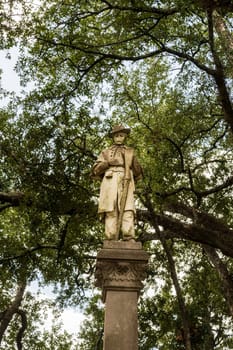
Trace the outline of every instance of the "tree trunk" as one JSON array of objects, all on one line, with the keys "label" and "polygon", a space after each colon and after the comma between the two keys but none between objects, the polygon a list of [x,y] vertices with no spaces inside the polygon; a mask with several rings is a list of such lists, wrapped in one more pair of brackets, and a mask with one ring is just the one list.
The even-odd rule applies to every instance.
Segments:
[{"label": "tree trunk", "polygon": [[213,19],[214,27],[218,35],[222,40],[221,42],[226,53],[227,55],[231,54],[230,55],[232,59],[232,55],[231,50],[233,50],[233,39],[232,35],[228,29],[223,17],[215,10],[214,12],[213,10]]},{"label": "tree trunk", "polygon": [[226,84],[226,80],[225,71],[223,64],[219,56],[218,50],[216,49],[214,33],[214,27],[219,29],[219,25],[218,27],[212,10],[208,11],[207,12],[208,23],[209,31],[209,38],[210,46],[215,66],[216,73],[213,76],[218,90],[219,96],[219,100],[221,103],[224,114],[225,119],[231,128],[232,133],[233,131],[233,112],[230,94]]},{"label": "tree trunk", "polygon": [[166,253],[170,270],[171,277],[176,291],[179,307],[180,309],[183,326],[184,332],[184,336],[185,350],[192,350],[191,341],[188,313],[186,307],[179,282],[177,274],[174,260],[170,249],[167,243],[164,239],[161,239],[161,242]]},{"label": "tree trunk", "polygon": [[18,283],[18,285],[15,297],[11,304],[8,307],[2,314],[0,325],[0,344],[1,344],[4,334],[12,319],[15,313],[18,313],[20,305],[22,301],[24,293],[26,286],[26,281],[22,281]]},{"label": "tree trunk", "polygon": [[232,277],[228,271],[227,267],[220,258],[215,249],[209,246],[204,246],[205,251],[210,261],[214,266],[218,273],[221,281],[222,283],[223,293],[227,303],[229,310],[230,315],[233,317],[233,282]]},{"label": "tree trunk", "polygon": [[145,206],[147,207],[150,214],[151,219],[151,223],[158,235],[165,252],[167,256],[171,276],[176,292],[179,306],[183,325],[184,332],[184,336],[185,350],[192,350],[191,341],[191,337],[189,321],[188,313],[182,293],[177,274],[174,260],[170,249],[166,239],[164,237],[160,230],[157,219],[157,217],[154,212],[153,206],[151,202],[149,197],[147,196],[145,201],[144,202]]}]

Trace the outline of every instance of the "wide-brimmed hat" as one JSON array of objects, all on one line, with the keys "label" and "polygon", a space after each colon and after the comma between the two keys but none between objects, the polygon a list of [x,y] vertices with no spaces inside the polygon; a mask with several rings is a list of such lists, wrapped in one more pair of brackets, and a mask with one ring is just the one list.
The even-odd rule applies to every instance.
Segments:
[{"label": "wide-brimmed hat", "polygon": [[127,128],[122,125],[115,125],[112,129],[109,135],[111,136],[109,137],[113,137],[114,134],[119,132],[123,132],[127,134],[129,134],[131,130],[129,129],[131,128]]}]

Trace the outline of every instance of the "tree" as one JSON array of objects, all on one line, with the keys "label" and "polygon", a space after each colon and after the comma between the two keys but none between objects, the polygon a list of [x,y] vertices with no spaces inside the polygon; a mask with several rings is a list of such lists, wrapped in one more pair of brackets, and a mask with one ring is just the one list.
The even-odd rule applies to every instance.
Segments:
[{"label": "tree", "polygon": [[[149,1],[137,7],[130,2],[119,1],[117,6],[105,1],[101,1],[91,8],[86,4],[73,5],[69,2],[61,3],[46,2],[42,6],[43,10],[33,17],[32,28],[35,40],[30,42],[29,56],[28,61],[31,77],[38,78],[39,89],[25,101],[38,115],[46,112],[52,116],[47,124],[47,132],[58,123],[65,123],[64,118],[77,108],[81,118],[95,128],[96,120],[84,118],[93,103],[93,94],[97,95],[99,88],[98,82],[102,79],[116,79],[118,73],[114,73],[113,69],[125,62],[148,61],[150,57],[155,57],[149,62],[154,62],[156,57],[161,60],[167,59],[167,65],[174,67],[178,70],[182,69],[182,78],[176,82],[180,84],[180,90],[175,93],[176,100],[182,98],[187,110],[199,97],[199,103],[195,102],[196,108],[204,108],[205,116],[198,122],[199,142],[202,142],[202,160],[206,153],[209,158],[205,157],[205,162],[218,164],[220,159],[208,159],[214,156],[214,149],[209,157],[211,147],[223,140],[221,147],[227,151],[230,141],[231,116],[232,112],[228,86],[230,81],[228,75],[227,64],[228,60],[223,51],[222,42],[227,39],[224,31],[215,35],[213,13],[217,11],[229,22],[231,5],[226,2],[221,8],[216,1],[215,7],[202,8],[202,2],[190,3],[175,2],[170,6],[165,2],[158,7],[152,6]],[[226,226],[219,232],[217,228],[224,224],[215,216],[200,206],[206,197],[214,196],[232,186],[232,176],[222,176],[220,165],[212,167],[213,175],[202,188],[196,182],[201,180],[196,174],[199,169],[192,170],[185,162],[182,147],[172,138],[168,141],[176,149],[180,162],[180,172],[186,176],[187,182],[183,187],[178,184],[175,189],[161,193],[160,197],[175,197],[176,192],[189,192],[195,203],[188,207],[184,201],[173,206],[168,204],[169,210],[183,215],[190,220],[194,221],[193,211],[189,209],[195,206],[196,221],[192,225],[179,227],[179,237],[187,238],[219,248],[227,255],[232,256],[230,239],[231,229]],[[176,222],[163,217],[162,225],[169,227],[169,223],[174,227]],[[43,106],[32,107],[35,97]],[[101,29],[106,27],[105,35],[96,35]],[[208,131],[213,132],[213,138],[206,140]],[[159,125],[148,125],[147,129],[153,133],[153,128]],[[173,108],[181,108],[181,102],[177,101]],[[75,97],[86,96],[75,104]],[[59,17],[54,9],[58,6],[61,11]],[[198,110],[192,110],[192,118],[196,117]],[[179,34],[182,29],[184,33],[181,41]],[[189,27],[185,26],[188,20],[193,25]],[[190,119],[191,113],[187,113],[187,124]],[[204,221],[209,223],[202,229]],[[212,225],[216,230],[209,231]],[[182,135],[176,133],[180,140]],[[188,103],[187,91],[190,95]],[[141,124],[147,124],[143,119]],[[43,58],[39,59],[43,51]],[[52,102],[56,100],[56,107]],[[203,145],[204,141],[206,145],[205,150]],[[191,86],[190,78],[194,84]],[[200,149],[201,143],[196,148]],[[86,105],[86,111],[82,110]],[[43,26],[41,19],[43,15]],[[162,220],[158,215],[158,220]]]},{"label": "tree", "polygon": [[[22,285],[18,288],[13,302],[5,312],[1,319],[1,335],[4,334],[0,341],[1,347],[7,350],[31,348],[40,350],[49,348],[51,349],[68,350],[75,349],[74,344],[77,342],[75,338],[62,329],[62,324],[60,321],[60,310],[56,307],[55,303],[50,300],[43,299],[38,295],[36,299],[34,295],[27,291],[24,295],[23,300],[21,297],[21,307],[16,310],[7,329],[3,334],[2,327],[7,319],[10,312],[14,312],[13,308],[15,307],[22,289]],[[52,313],[53,319],[51,327],[45,327],[45,323],[50,313]],[[3,288],[1,292],[1,298],[6,299],[7,295],[6,294],[7,289]],[[4,300],[4,304],[6,304],[6,300]]]},{"label": "tree", "polygon": [[17,0],[15,1],[11,0],[7,0],[0,3],[0,12],[1,16],[0,21],[0,49],[8,49],[14,45],[16,45],[19,37],[23,30],[24,26],[24,16],[28,9],[28,5],[26,1],[22,0]]},{"label": "tree", "polygon": [[[145,300],[147,316],[155,312],[160,322],[150,334],[145,329],[142,341],[145,347],[154,346],[153,338],[166,349],[171,349],[170,334],[177,347],[215,349],[222,345],[232,348],[231,338],[226,336],[232,314],[232,259],[233,255],[232,216],[232,142],[233,118],[231,89],[232,75],[232,6],[230,1],[125,1],[50,1],[44,2],[28,19],[22,37],[22,53],[17,68],[23,84],[33,81],[35,85],[24,98],[12,100],[7,109],[1,111],[1,156],[2,162],[0,195],[2,220],[2,237],[1,262],[8,271],[12,265],[16,267],[14,274],[15,280],[27,261],[27,279],[33,279],[36,271],[40,271],[46,283],[53,282],[59,286],[61,304],[80,302],[90,284],[86,277],[93,274],[95,251],[101,246],[102,232],[96,213],[97,189],[89,177],[90,169],[100,149],[109,142],[104,137],[113,123],[126,122],[132,129],[131,143],[137,150],[145,171],[145,178],[138,191],[138,239],[162,262],[167,261],[161,275],[166,284],[154,298]],[[189,258],[190,250],[193,258],[197,254],[195,270],[198,276],[194,276]],[[171,279],[176,288],[179,303],[170,303],[169,298],[174,302]],[[186,260],[189,267],[182,276],[182,259]],[[208,295],[205,290],[212,293],[211,311],[208,307]],[[201,302],[206,312],[198,311],[197,300]],[[166,316],[158,314],[162,306],[166,311]],[[147,326],[142,313],[142,328]],[[212,279],[205,281],[204,276],[208,273]],[[198,281],[206,287],[200,290]],[[203,344],[197,343],[197,333]],[[148,283],[155,284],[149,276]],[[213,331],[217,324],[217,336]],[[220,280],[224,281],[222,291]],[[153,270],[158,263],[153,262]]]}]

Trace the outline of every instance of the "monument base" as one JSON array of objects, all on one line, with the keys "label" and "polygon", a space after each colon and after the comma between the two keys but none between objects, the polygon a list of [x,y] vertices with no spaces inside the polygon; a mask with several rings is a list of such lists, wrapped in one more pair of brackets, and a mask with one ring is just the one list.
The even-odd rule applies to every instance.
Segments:
[{"label": "monument base", "polygon": [[140,242],[130,241],[104,241],[103,249],[100,250],[97,255],[96,274],[96,286],[101,287],[103,300],[105,304],[104,339],[104,350],[138,350],[138,327],[137,304],[139,293],[143,286],[142,281],[146,276],[146,272],[148,260],[148,254],[143,250]]}]

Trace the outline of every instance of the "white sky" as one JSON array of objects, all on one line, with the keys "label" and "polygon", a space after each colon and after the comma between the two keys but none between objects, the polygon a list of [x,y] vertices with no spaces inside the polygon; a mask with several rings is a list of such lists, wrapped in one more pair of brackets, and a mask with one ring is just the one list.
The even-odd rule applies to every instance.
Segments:
[{"label": "white sky", "polygon": [[[67,308],[62,312],[61,316],[61,320],[64,326],[63,329],[70,333],[78,333],[80,329],[81,324],[85,318],[82,312],[78,308]],[[52,287],[47,287],[43,288],[39,287],[37,281],[35,281],[28,287],[28,291],[38,299],[38,298],[41,300],[46,299],[50,299],[54,300],[55,296],[52,291]],[[46,329],[50,329],[52,325],[54,316],[53,317],[52,309],[46,320],[44,325]],[[38,296],[38,292],[39,290],[39,294]]]},{"label": "white sky", "polygon": [[[17,93],[19,93],[21,89],[20,86],[19,79],[17,75],[14,71],[14,67],[15,67],[18,54],[17,52],[17,48],[12,48],[14,49],[0,51],[0,68],[2,69],[1,80],[1,88],[5,89],[11,92],[13,91]],[[5,57],[9,54],[11,58],[11,60]]]}]

